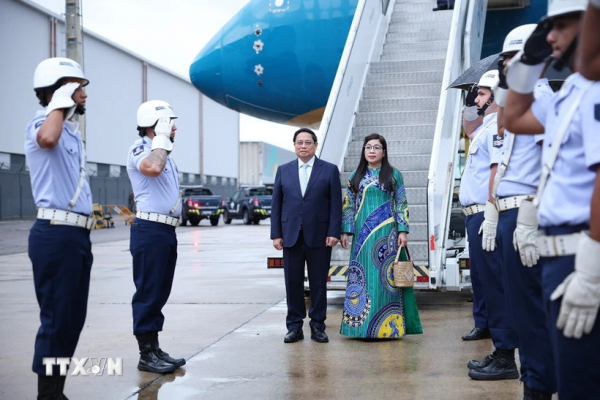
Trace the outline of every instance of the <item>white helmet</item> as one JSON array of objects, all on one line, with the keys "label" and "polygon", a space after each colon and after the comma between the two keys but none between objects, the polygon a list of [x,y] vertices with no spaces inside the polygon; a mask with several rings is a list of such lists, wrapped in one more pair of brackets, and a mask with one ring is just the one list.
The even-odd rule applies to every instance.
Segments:
[{"label": "white helmet", "polygon": [[489,88],[492,92],[496,90],[499,84],[499,74],[498,70],[492,70],[485,73],[484,73],[477,84],[478,85],[476,86]]},{"label": "white helmet", "polygon": [[84,76],[83,70],[79,64],[73,60],[61,57],[56,57],[47,59],[38,64],[34,73],[34,78],[33,85],[34,89],[38,89],[52,86],[58,82],[61,78],[78,78],[84,80],[83,87],[90,83]]},{"label": "white helmet", "polygon": [[154,126],[160,117],[166,117],[177,118],[173,111],[171,105],[164,101],[156,100],[151,100],[153,101],[148,101],[140,105],[137,112],[137,125],[142,128]]},{"label": "white helmet", "polygon": [[571,13],[576,12],[582,12],[586,10],[589,0],[548,0],[548,8],[547,17],[552,18]]},{"label": "white helmet", "polygon": [[506,37],[503,46],[502,50],[501,55],[505,55],[509,53],[516,52],[522,50],[527,40],[532,33],[536,28],[538,24],[526,24],[513,29]]}]

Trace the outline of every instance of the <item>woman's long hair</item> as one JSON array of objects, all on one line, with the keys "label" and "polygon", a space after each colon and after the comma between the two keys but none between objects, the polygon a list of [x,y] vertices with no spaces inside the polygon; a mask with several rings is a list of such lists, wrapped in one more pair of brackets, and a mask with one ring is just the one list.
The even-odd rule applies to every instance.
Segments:
[{"label": "woman's long hair", "polygon": [[365,137],[362,149],[362,155],[355,173],[351,180],[351,187],[356,194],[359,190],[360,183],[367,171],[368,163],[365,154],[364,146],[371,140],[379,140],[385,153],[381,163],[381,167],[379,175],[379,182],[384,185],[384,189],[387,191],[393,191],[394,186],[393,169],[388,160],[387,147],[387,143],[384,137],[376,133],[373,133]]}]

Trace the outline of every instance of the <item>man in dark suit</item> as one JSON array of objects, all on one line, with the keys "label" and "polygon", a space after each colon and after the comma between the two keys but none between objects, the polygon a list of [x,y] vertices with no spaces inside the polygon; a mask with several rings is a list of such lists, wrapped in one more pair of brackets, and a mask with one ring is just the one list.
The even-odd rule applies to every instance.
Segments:
[{"label": "man in dark suit", "polygon": [[304,338],[302,327],[306,312],[303,290],[304,286],[304,266],[307,265],[311,299],[309,314],[312,340],[324,343],[329,341],[325,331],[325,324],[327,304],[327,290],[326,286],[332,249],[340,240],[342,202],[340,178],[338,168],[334,165],[315,157],[317,146],[317,136],[309,129],[303,128],[294,133],[295,152],[299,159],[280,166],[277,172],[274,185],[271,215],[271,238],[276,249],[283,250],[284,266],[288,310],[286,321],[288,332],[284,338],[284,343],[293,343]]}]

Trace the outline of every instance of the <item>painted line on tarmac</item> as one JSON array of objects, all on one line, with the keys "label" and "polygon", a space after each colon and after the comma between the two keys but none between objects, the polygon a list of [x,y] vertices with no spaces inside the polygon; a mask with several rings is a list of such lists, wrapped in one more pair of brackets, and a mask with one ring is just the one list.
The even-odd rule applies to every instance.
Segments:
[{"label": "painted line on tarmac", "polygon": [[[262,311],[240,325],[218,338],[217,340],[201,349],[185,360],[189,361],[200,354],[207,349],[218,343],[225,338],[263,314],[267,311],[278,305],[285,300],[285,296],[283,298]],[[136,395],[156,382],[162,379],[166,375],[160,375],[143,386],[125,398],[125,400],[133,398]],[[236,302],[231,304],[237,304]],[[243,304],[248,304],[247,302]],[[257,304],[262,304],[261,302]]]}]

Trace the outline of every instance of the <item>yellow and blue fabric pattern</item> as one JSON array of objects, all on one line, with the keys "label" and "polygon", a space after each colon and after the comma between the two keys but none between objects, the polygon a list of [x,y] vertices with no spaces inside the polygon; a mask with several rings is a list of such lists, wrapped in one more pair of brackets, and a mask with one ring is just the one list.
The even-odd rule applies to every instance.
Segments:
[{"label": "yellow and blue fabric pattern", "polygon": [[[360,183],[358,192],[355,192],[349,182],[347,187],[343,205],[342,224],[342,232],[354,235],[348,272],[347,284],[341,328],[341,335],[360,338],[399,338],[407,334],[421,334],[422,330],[413,288],[394,288],[392,265],[398,250],[398,232],[409,232],[408,205],[402,177],[399,171],[394,169],[394,185],[390,188],[379,182],[379,169],[368,168]],[[400,259],[407,259],[404,250]]]}]

